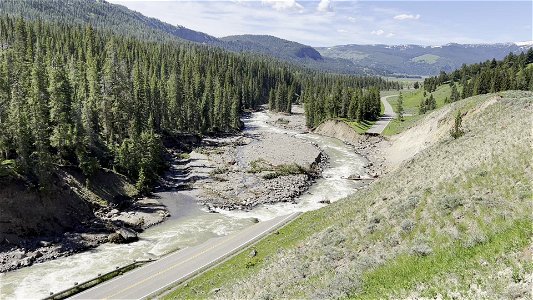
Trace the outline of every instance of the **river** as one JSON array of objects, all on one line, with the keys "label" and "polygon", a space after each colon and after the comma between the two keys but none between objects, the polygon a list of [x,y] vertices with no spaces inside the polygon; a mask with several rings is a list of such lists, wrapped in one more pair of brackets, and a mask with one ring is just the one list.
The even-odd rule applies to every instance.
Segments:
[{"label": "river", "polygon": [[326,200],[333,202],[352,194],[363,183],[344,179],[353,174],[364,175],[366,159],[354,153],[351,147],[336,139],[313,134],[301,134],[272,126],[267,124],[268,116],[263,112],[256,112],[244,121],[246,131],[266,131],[290,134],[316,144],[329,156],[329,163],[316,183],[294,203],[280,203],[260,206],[250,211],[232,211],[218,210],[219,213],[210,213],[197,203],[189,191],[177,192],[164,192],[158,193],[161,202],[168,207],[171,217],[164,222],[148,229],[139,234],[140,241],[129,244],[104,244],[94,249],[70,256],[37,264],[11,272],[0,274],[0,299],[37,299],[73,286],[75,282],[82,282],[119,267],[140,259],[156,258],[172,251],[201,243],[213,237],[230,234],[253,224],[254,218],[265,220],[298,211],[310,211],[325,206],[319,201]]}]

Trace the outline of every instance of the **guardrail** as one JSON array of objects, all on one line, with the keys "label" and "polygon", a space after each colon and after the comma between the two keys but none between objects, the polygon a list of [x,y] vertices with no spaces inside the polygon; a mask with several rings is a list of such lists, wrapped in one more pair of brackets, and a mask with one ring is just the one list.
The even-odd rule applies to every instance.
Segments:
[{"label": "guardrail", "polygon": [[140,266],[153,261],[152,259],[149,260],[135,261],[132,263],[109,272],[98,276],[94,278],[81,283],[75,283],[75,286],[57,293],[54,293],[43,299],[44,300],[54,300],[65,299],[76,294],[95,286],[101,283],[109,280],[126,272],[136,268]]}]

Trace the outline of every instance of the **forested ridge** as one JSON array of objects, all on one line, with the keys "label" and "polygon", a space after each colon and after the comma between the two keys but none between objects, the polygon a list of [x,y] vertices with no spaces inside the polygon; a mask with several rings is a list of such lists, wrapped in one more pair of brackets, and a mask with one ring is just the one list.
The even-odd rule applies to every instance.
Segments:
[{"label": "forested ridge", "polygon": [[345,59],[333,58],[315,59],[321,55],[312,47],[274,37],[255,35],[219,38],[181,26],[168,24],[157,19],[145,16],[124,6],[99,0],[0,0],[0,8],[4,14],[15,16],[21,16],[26,19],[62,22],[72,24],[90,25],[99,30],[111,31],[117,34],[133,37],[149,41],[172,41],[184,43],[208,45],[235,52],[275,57],[286,62],[303,66],[319,71],[325,71],[348,74],[386,74],[385,70],[360,67]]},{"label": "forested ridge", "polygon": [[[161,136],[187,132],[191,133],[230,132],[240,130],[240,111],[266,103],[276,90],[277,100],[275,110],[290,111],[290,106],[301,94],[306,101],[315,101],[339,85],[363,88],[371,86],[386,88],[397,85],[378,78],[326,75],[290,66],[268,58],[229,53],[216,48],[182,44],[173,42],[148,42],[83,26],[2,16],[0,20],[0,131],[0,160],[13,162],[17,172],[32,178],[42,186],[46,186],[47,178],[53,168],[63,164],[79,166],[88,177],[100,167],[113,168],[137,182],[141,190],[147,189],[163,166]],[[335,103],[339,95],[330,93],[327,98]],[[307,85],[321,94],[307,92]]]}]

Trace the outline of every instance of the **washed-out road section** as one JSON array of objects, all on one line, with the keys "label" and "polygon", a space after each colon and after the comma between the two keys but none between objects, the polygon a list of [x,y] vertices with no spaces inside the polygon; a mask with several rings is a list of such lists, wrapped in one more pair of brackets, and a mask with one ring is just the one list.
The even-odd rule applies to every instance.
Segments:
[{"label": "washed-out road section", "polygon": [[282,216],[266,221],[261,222],[236,233],[226,236],[211,239],[199,245],[178,251],[130,272],[75,295],[70,299],[143,299],[155,295],[176,284],[185,280],[212,265],[235,253],[244,247],[258,240],[274,230],[284,225],[288,222],[297,217],[299,213],[293,213],[288,215]]}]

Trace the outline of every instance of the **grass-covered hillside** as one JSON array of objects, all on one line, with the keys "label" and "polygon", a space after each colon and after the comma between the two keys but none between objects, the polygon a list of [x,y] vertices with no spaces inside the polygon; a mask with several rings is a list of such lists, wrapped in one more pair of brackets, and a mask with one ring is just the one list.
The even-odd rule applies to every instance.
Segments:
[{"label": "grass-covered hillside", "polygon": [[[530,296],[533,267],[531,259],[532,213],[531,200],[532,156],[532,138],[533,92],[504,92],[465,99],[430,113],[398,138],[392,139],[392,148],[403,149],[396,145],[424,132],[439,133],[414,156],[405,155],[406,160],[388,174],[352,196],[322,209],[304,214],[292,223],[255,245],[257,255],[252,257],[247,250],[180,287],[167,296],[180,299],[212,297],[230,299],[315,298],[359,298],[363,299],[433,297],[440,295],[446,298],[487,298],[504,299]],[[454,139],[447,133],[453,125],[458,110],[462,113],[464,136]],[[432,131],[419,130],[428,127],[427,122],[431,122]]]},{"label": "grass-covered hillside", "polygon": [[[447,84],[438,86],[433,93],[429,93],[424,94],[423,88],[417,89],[416,90],[402,91],[404,112],[405,116],[403,120],[397,119],[392,120],[388,127],[384,130],[383,134],[387,136],[393,135],[401,132],[411,127],[426,114],[420,114],[420,105],[422,100],[429,97],[432,94],[436,103],[436,108],[439,108],[445,105],[447,101],[449,101],[451,93],[451,87]],[[396,113],[397,111],[397,106],[398,96],[388,98],[388,100]],[[459,94],[463,88],[460,85],[458,88]],[[394,94],[398,94],[398,92],[394,92]]]}]

